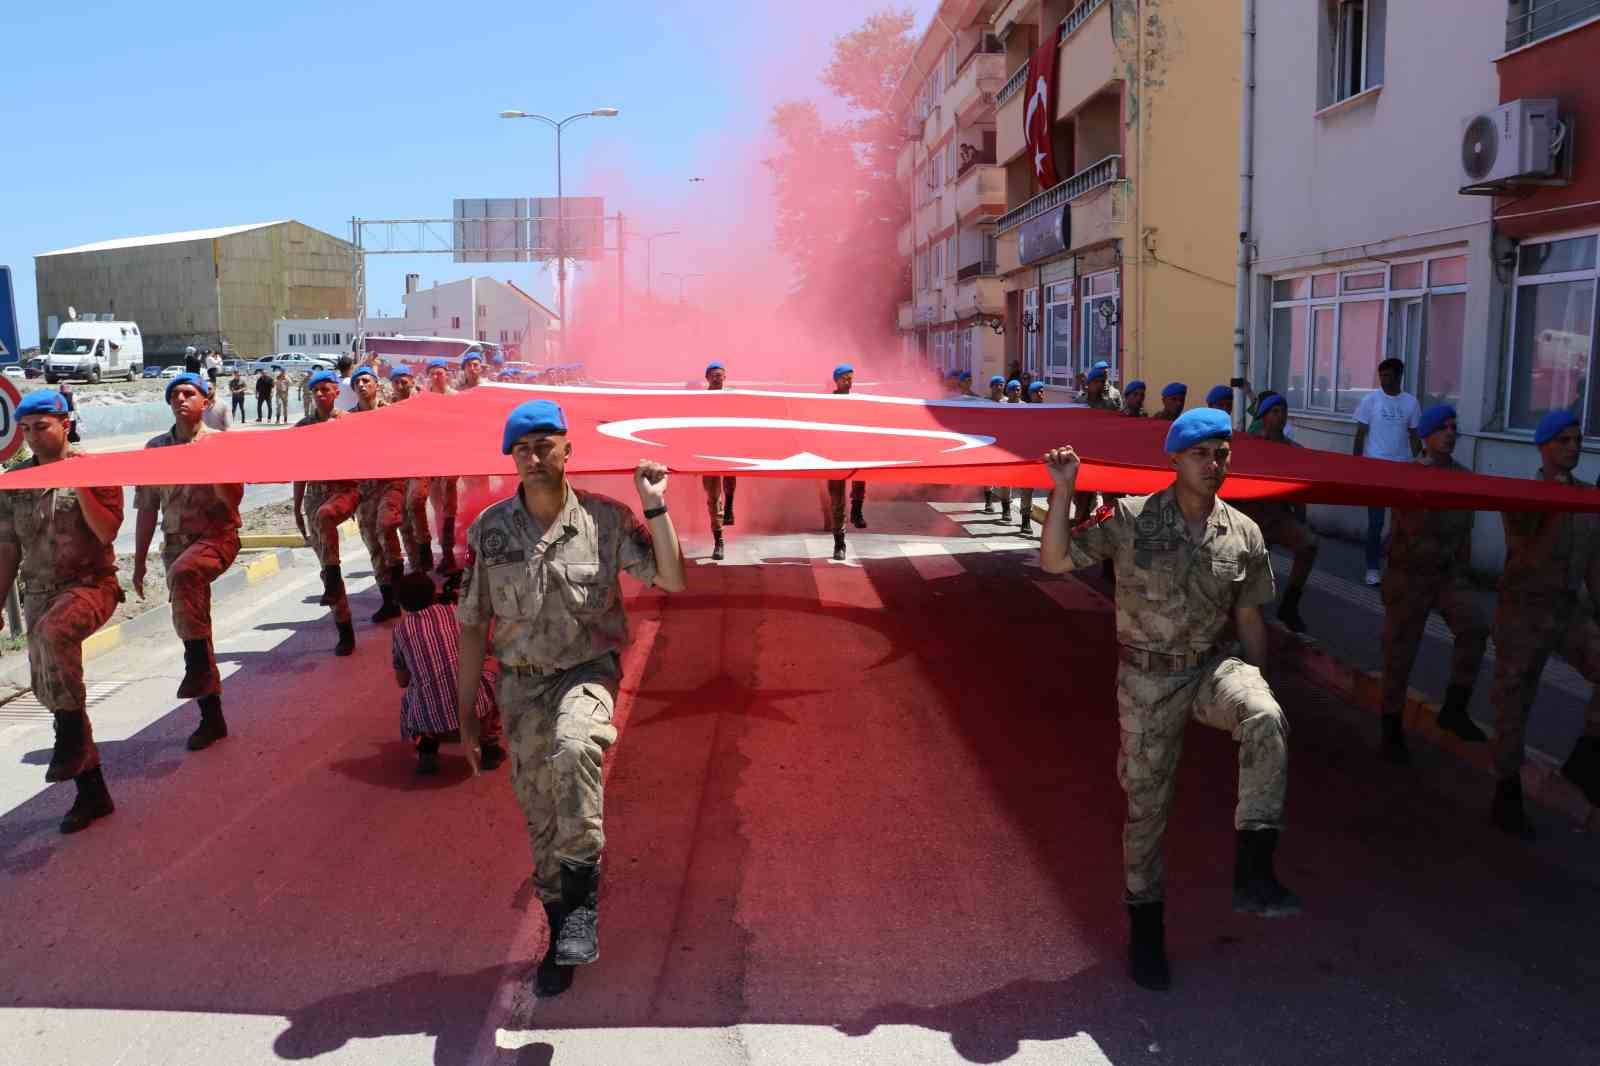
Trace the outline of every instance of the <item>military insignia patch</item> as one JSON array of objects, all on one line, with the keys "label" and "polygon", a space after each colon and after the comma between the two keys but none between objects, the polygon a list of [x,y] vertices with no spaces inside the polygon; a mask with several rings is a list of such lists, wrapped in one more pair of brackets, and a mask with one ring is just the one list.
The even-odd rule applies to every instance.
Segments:
[{"label": "military insignia patch", "polygon": [[1088,517],[1074,527],[1074,533],[1084,532],[1104,523],[1116,512],[1113,504],[1103,504],[1092,512]]},{"label": "military insignia patch", "polygon": [[490,559],[498,559],[504,555],[508,544],[508,537],[504,531],[497,529],[490,529],[484,533],[481,544],[484,555]]}]

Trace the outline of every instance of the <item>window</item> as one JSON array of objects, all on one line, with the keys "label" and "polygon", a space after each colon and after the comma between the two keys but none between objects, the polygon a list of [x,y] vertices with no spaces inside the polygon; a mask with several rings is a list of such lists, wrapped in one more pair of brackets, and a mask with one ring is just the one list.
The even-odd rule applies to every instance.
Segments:
[{"label": "window", "polygon": [[1035,287],[1031,287],[1024,291],[1023,307],[1024,311],[1022,357],[1023,368],[1037,375],[1039,368],[1039,337],[1043,326],[1039,312],[1039,290]]},{"label": "window", "polygon": [[438,318],[438,309],[436,304],[431,305],[431,318],[435,320]]},{"label": "window", "polygon": [[1070,384],[1073,373],[1073,291],[1073,282],[1069,281],[1046,286],[1045,336],[1046,342],[1043,378],[1050,383],[1061,385]]},{"label": "window", "polygon": [[477,330],[477,340],[481,342],[487,341],[487,330]]},{"label": "window", "polygon": [[499,331],[499,342],[503,344],[509,343],[509,331],[503,329]]},{"label": "window", "polygon": [[1520,249],[1514,302],[1510,382],[1505,425],[1511,429],[1532,429],[1547,412],[1570,409],[1584,417],[1584,435],[1600,434],[1600,391],[1588,387],[1595,365],[1597,236],[1585,236],[1524,244]]},{"label": "window", "polygon": [[461,321],[460,316],[451,316],[450,321],[450,327],[453,329],[461,329]]},{"label": "window", "polygon": [[1403,387],[1415,393],[1424,408],[1440,403],[1459,404],[1465,331],[1467,256],[1455,251],[1429,259],[1360,266],[1340,272],[1273,278],[1270,320],[1269,385],[1284,395],[1291,409],[1352,414],[1364,396],[1377,387],[1376,367],[1386,357],[1400,358],[1406,365]]},{"label": "window", "polygon": [[953,180],[958,174],[959,169],[958,160],[959,143],[953,138],[946,144],[944,169],[947,180]]},{"label": "window", "polygon": [[1324,0],[1325,6],[1322,38],[1326,77],[1325,89],[1320,97],[1323,108],[1382,84],[1387,0]]},{"label": "window", "polygon": [[1600,15],[1600,9],[1593,0],[1509,0],[1507,26],[1506,49],[1511,50],[1555,34],[1590,18]]},{"label": "window", "polygon": [[1117,364],[1117,341],[1120,303],[1119,276],[1115,270],[1088,276],[1084,281],[1082,305],[1083,312],[1082,343],[1079,368],[1085,370],[1098,361],[1106,361],[1114,369]]},{"label": "window", "polygon": [[935,153],[932,157],[928,172],[928,182],[930,190],[930,199],[938,197],[941,193],[944,182],[944,158],[943,153]]},{"label": "window", "polygon": [[945,275],[944,262],[945,243],[941,241],[934,244],[931,249],[932,276],[928,287],[938,286]]}]

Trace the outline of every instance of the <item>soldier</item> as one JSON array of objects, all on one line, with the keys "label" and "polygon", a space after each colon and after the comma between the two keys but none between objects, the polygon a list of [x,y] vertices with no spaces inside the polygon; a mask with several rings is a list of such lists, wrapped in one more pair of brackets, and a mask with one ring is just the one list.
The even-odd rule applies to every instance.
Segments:
[{"label": "soldier", "polygon": [[1216,385],[1209,390],[1206,397],[1206,406],[1211,409],[1218,410],[1231,415],[1233,406],[1233,389],[1226,385]]},{"label": "soldier", "polygon": [[[360,499],[356,513],[360,534],[368,552],[381,598],[381,606],[369,619],[375,624],[397,619],[401,613],[394,586],[405,570],[400,533],[405,514],[405,483],[403,479],[365,479],[358,484]],[[364,366],[352,372],[350,385],[357,395],[357,405],[350,410],[352,414],[373,411],[387,405],[379,396],[379,379],[371,367]],[[414,561],[419,557],[417,545],[407,543],[407,553]]]},{"label": "soldier", "polygon": [[[1009,522],[1011,515],[1012,494],[1009,486],[985,487],[984,496],[984,513],[993,513],[995,496],[998,496],[1001,506],[1002,522]],[[996,374],[989,379],[989,400],[996,403],[1008,403],[1006,396],[1007,383],[1004,376]]]},{"label": "soldier", "polygon": [[459,390],[466,390],[476,387],[481,383],[484,367],[483,359],[481,353],[474,349],[466,353],[461,360],[461,377],[457,386]]},{"label": "soldier", "polygon": [[[20,571],[31,683],[35,697],[53,714],[55,741],[45,781],[75,780],[78,796],[58,827],[63,834],[77,832],[113,810],[87,714],[81,643],[109,619],[123,596],[116,578],[115,539],[123,517],[123,491],[115,487],[0,491],[0,598],[8,598]],[[22,468],[69,460],[85,453],[68,443],[69,409],[58,391],[41,389],[29,393],[15,408],[19,434],[33,455]]]},{"label": "soldier", "polygon": [[619,656],[627,640],[620,572],[670,592],[685,588],[681,550],[665,502],[667,468],[641,460],[633,476],[648,527],[622,502],[571,488],[564,474],[572,451],[563,411],[552,401],[536,400],[517,406],[506,421],[502,450],[513,457],[521,484],[516,495],[488,507],[467,531],[468,559],[458,612],[461,630],[457,697],[463,747],[476,770],[477,721],[474,709],[492,622],[495,654],[502,666],[497,699],[511,741],[514,791],[531,833],[535,886],[550,925],[550,945],[537,970],[534,986],[541,995],[557,995],[570,985],[574,967],[598,959],[598,896],[603,845],[603,756],[618,734],[610,723],[620,677]]},{"label": "soldier", "polygon": [[[1507,833],[1531,840],[1534,831],[1524,812],[1520,777],[1526,724],[1546,661],[1552,652],[1561,655],[1592,684],[1600,682],[1600,629],[1590,611],[1580,605],[1576,586],[1585,584],[1592,602],[1600,602],[1600,518],[1590,514],[1508,512],[1503,514],[1507,552],[1492,633],[1496,649],[1492,699],[1495,715],[1494,762],[1498,780],[1491,813],[1494,824]],[[1583,447],[1579,416],[1568,410],[1546,414],[1533,435],[1543,462],[1535,477],[1556,484],[1581,485],[1573,476]],[[1595,692],[1587,706],[1584,731],[1561,772],[1583,791],[1591,805],[1600,806],[1600,692]]]},{"label": "soldier", "polygon": [[[707,504],[714,541],[712,560],[723,560],[725,556],[723,528],[734,524],[734,496],[736,488],[736,477],[704,476],[702,482],[707,498]],[[726,368],[721,361],[713,361],[707,365],[705,373],[707,391],[720,391],[724,389],[726,380]]]},{"label": "soldier", "polygon": [[417,390],[415,377],[409,367],[402,364],[391,370],[390,375],[391,402],[399,402],[410,398]]},{"label": "soldier", "polygon": [[1120,412],[1121,416],[1139,418],[1146,417],[1144,406],[1146,395],[1146,382],[1136,379],[1128,384],[1122,395],[1122,406]]},{"label": "soldier", "polygon": [[[1466,712],[1489,634],[1489,622],[1477,605],[1467,576],[1474,512],[1420,508],[1394,508],[1388,562],[1381,589],[1385,610],[1382,698],[1382,752],[1388,762],[1409,762],[1402,719],[1409,678],[1431,609],[1437,607],[1454,636],[1451,678],[1436,724],[1469,742],[1484,742],[1487,738]],[[1438,478],[1452,477],[1463,468],[1452,459],[1457,440],[1457,414],[1453,407],[1439,404],[1422,414],[1418,429],[1425,452],[1413,462],[1439,471]],[[1261,402],[1261,408],[1270,415],[1268,404],[1283,399],[1276,395]]]},{"label": "soldier", "polygon": [[[1303,511],[1298,505],[1267,501],[1252,501],[1238,507],[1256,523],[1268,545],[1280,545],[1293,553],[1292,569],[1277,610],[1277,617],[1285,626],[1297,633],[1305,632],[1306,626],[1298,608],[1319,551],[1318,541],[1305,520]],[[1285,432],[1288,410],[1284,396],[1274,393],[1262,398],[1259,408],[1261,439],[1291,447],[1299,447]]]},{"label": "soldier", "polygon": [[[458,479],[453,477],[412,478],[416,494],[408,494],[407,506],[412,516],[413,531],[428,529],[426,506],[430,500],[440,523],[440,555],[436,570],[439,575],[448,575],[456,571],[454,546],[458,493]],[[439,395],[454,395],[456,390],[449,383],[450,364],[442,358],[432,358],[426,365],[427,391]]]},{"label": "soldier", "polygon": [[[135,491],[136,529],[132,586],[143,600],[147,556],[159,519],[163,536],[161,555],[170,599],[173,626],[184,648],[185,674],[177,690],[177,697],[198,699],[201,721],[186,743],[189,751],[201,750],[229,734],[221,706],[221,681],[212,646],[211,584],[231,567],[240,549],[240,504],[245,488],[239,482],[165,486],[142,486]],[[205,426],[202,419],[209,382],[201,375],[180,374],[164,390],[175,420],[170,430],[148,441],[146,449],[188,445],[216,432]]]},{"label": "soldier", "polygon": [[[844,507],[846,479],[828,481],[834,542],[833,560],[842,562],[846,557],[846,549],[844,527]],[[859,529],[867,528],[863,512],[866,485],[857,479],[852,485],[850,491],[850,515],[852,524]],[[853,384],[853,365],[841,364],[833,369],[834,395],[849,395]]]},{"label": "soldier", "polygon": [[1152,417],[1156,419],[1170,422],[1174,421],[1183,413],[1186,402],[1187,392],[1187,386],[1181,382],[1171,382],[1163,388],[1161,394],[1163,408]]},{"label": "soldier", "polygon": [[1014,404],[1023,402],[1022,391],[1022,384],[1020,379],[1011,379],[1006,383],[1004,391],[1005,402]]},{"label": "soldier", "polygon": [[[1249,518],[1216,497],[1228,471],[1231,423],[1223,413],[1202,409],[1182,415],[1170,428],[1165,445],[1177,474],[1173,486],[1151,496],[1121,498],[1074,527],[1067,520],[1067,504],[1075,489],[1080,459],[1069,445],[1053,450],[1044,458],[1054,484],[1041,546],[1041,563],[1046,572],[1061,573],[1114,557],[1117,574],[1118,703],[1121,740],[1118,775],[1127,796],[1124,848],[1126,895],[1131,927],[1130,958],[1133,979],[1145,988],[1164,989],[1171,983],[1164,945],[1162,840],[1171,808],[1184,729],[1189,718],[1229,731],[1240,744],[1233,903],[1235,910],[1271,917],[1297,913],[1300,901],[1277,880],[1273,867],[1286,785],[1286,721],[1259,668],[1269,647],[1260,608],[1274,598],[1271,566],[1261,534]],[[1230,647],[1234,632],[1243,646],[1243,659]]]},{"label": "soldier", "polygon": [[1001,403],[1005,402],[1006,379],[1003,375],[995,374],[989,380],[989,398],[992,402]]},{"label": "soldier", "polygon": [[1083,390],[1077,401],[1095,409],[1120,410],[1122,406],[1122,396],[1108,382],[1109,366],[1107,362],[1099,361],[1092,366],[1086,377]]},{"label": "soldier", "polygon": [[[1031,536],[1033,532],[1032,523],[1032,514],[1034,491],[1031,487],[1018,489],[1018,496],[1020,515],[1020,534],[1026,536]],[[1040,404],[1044,403],[1044,382],[1032,381],[1023,386],[1021,403]]]},{"label": "soldier", "polygon": [[[355,641],[350,609],[342,574],[338,526],[354,515],[360,502],[360,491],[355,481],[296,481],[292,490],[296,525],[318,556],[324,589],[320,604],[331,607],[339,636],[335,652],[339,657],[353,654]],[[345,414],[337,406],[341,380],[334,371],[323,370],[312,373],[308,384],[313,408],[296,423],[296,427],[310,426],[337,419]],[[311,522],[307,523],[305,513],[310,513]]]},{"label": "soldier", "polygon": [[[432,537],[427,512],[427,502],[432,479],[413,477],[403,481],[403,509],[400,536],[414,573],[427,573],[433,569]],[[390,372],[391,402],[403,402],[418,393],[416,379],[410,368],[400,364]]]}]

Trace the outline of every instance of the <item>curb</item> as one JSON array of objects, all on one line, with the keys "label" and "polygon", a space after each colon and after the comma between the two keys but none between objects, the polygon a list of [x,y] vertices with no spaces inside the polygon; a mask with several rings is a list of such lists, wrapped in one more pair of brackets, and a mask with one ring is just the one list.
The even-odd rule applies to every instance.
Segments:
[{"label": "curb", "polygon": [[[300,534],[272,534],[240,535],[241,550],[280,548],[310,548],[308,541]],[[339,526],[340,537],[356,536],[360,531],[354,520],[348,520]]]}]

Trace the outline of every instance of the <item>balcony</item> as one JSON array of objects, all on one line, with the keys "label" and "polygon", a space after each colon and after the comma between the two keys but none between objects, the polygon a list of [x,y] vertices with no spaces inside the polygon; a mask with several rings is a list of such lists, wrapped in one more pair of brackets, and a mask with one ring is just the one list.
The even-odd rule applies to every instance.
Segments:
[{"label": "balcony", "polygon": [[1120,155],[1111,155],[1095,163],[1001,216],[998,223],[999,231],[1003,233],[1062,204],[1067,203],[1095,189],[1120,179]]},{"label": "balcony", "polygon": [[929,145],[935,144],[943,134],[948,125],[948,110],[940,104],[935,104],[928,112],[922,127],[922,144]]},{"label": "balcony", "polygon": [[897,236],[897,247],[901,258],[909,258],[914,250],[912,223],[909,220],[899,228]]},{"label": "balcony", "polygon": [[1127,217],[1126,183],[1118,181],[1096,188],[1073,202],[1071,208],[1071,238],[1074,249],[1101,244],[1121,235],[1123,220]]},{"label": "balcony", "polygon": [[1510,7],[1512,14],[1506,21],[1506,50],[1511,51],[1560,32],[1586,20],[1600,16],[1600,0],[1512,0]]},{"label": "balcony", "polygon": [[1104,0],[1083,0],[1062,20],[1057,93],[1057,116],[1073,114],[1086,101],[1121,77],[1118,52],[1112,32],[1112,6]]},{"label": "balcony", "polygon": [[997,271],[997,263],[993,260],[982,260],[967,264],[958,269],[957,274],[958,283],[972,278],[984,276],[994,276]]},{"label": "balcony", "polygon": [[999,235],[996,241],[996,272],[1002,276],[1007,276],[1021,268],[1020,257],[1019,236],[1016,230]]},{"label": "balcony", "polygon": [[956,186],[956,219],[964,224],[976,218],[1001,214],[1005,206],[1006,177],[1004,168],[994,165],[974,165],[961,175]]},{"label": "balcony", "polygon": [[1087,21],[1094,11],[1106,5],[1106,0],[1081,0],[1061,21],[1059,29],[1059,38],[1065,40]]},{"label": "balcony", "polygon": [[916,227],[916,238],[921,241],[925,241],[943,229],[953,224],[953,213],[947,203],[950,197],[943,195],[933,197],[918,210],[915,219]]},{"label": "balcony", "polygon": [[954,304],[954,317],[959,320],[978,315],[1003,315],[1005,310],[1004,283],[996,276],[976,275],[958,282]]},{"label": "balcony", "polygon": [[939,321],[942,309],[943,299],[942,290],[938,288],[921,290],[916,296],[914,315],[916,325],[925,325]]},{"label": "balcony", "polygon": [[915,164],[915,142],[907,141],[898,154],[896,162],[896,178],[903,184],[908,184],[913,177]]},{"label": "balcony", "polygon": [[996,92],[1005,80],[1004,53],[975,52],[958,73],[955,83],[946,93],[946,99],[953,107],[958,124],[968,124],[993,111]]},{"label": "balcony", "polygon": [[[1003,89],[997,96],[996,122],[997,163],[1006,164],[1020,156],[1025,149],[1024,114],[1024,93],[1012,92],[1008,97]],[[1027,68],[1025,63],[1020,72],[1025,77]]]},{"label": "balcony", "polygon": [[915,306],[913,302],[908,301],[898,304],[897,325],[899,330],[907,332],[914,330],[916,326]]},{"label": "balcony", "polygon": [[1005,79],[996,95],[996,106],[1002,105],[1018,94],[1021,90],[1027,75],[1028,63],[1024,62],[1021,66]]}]

